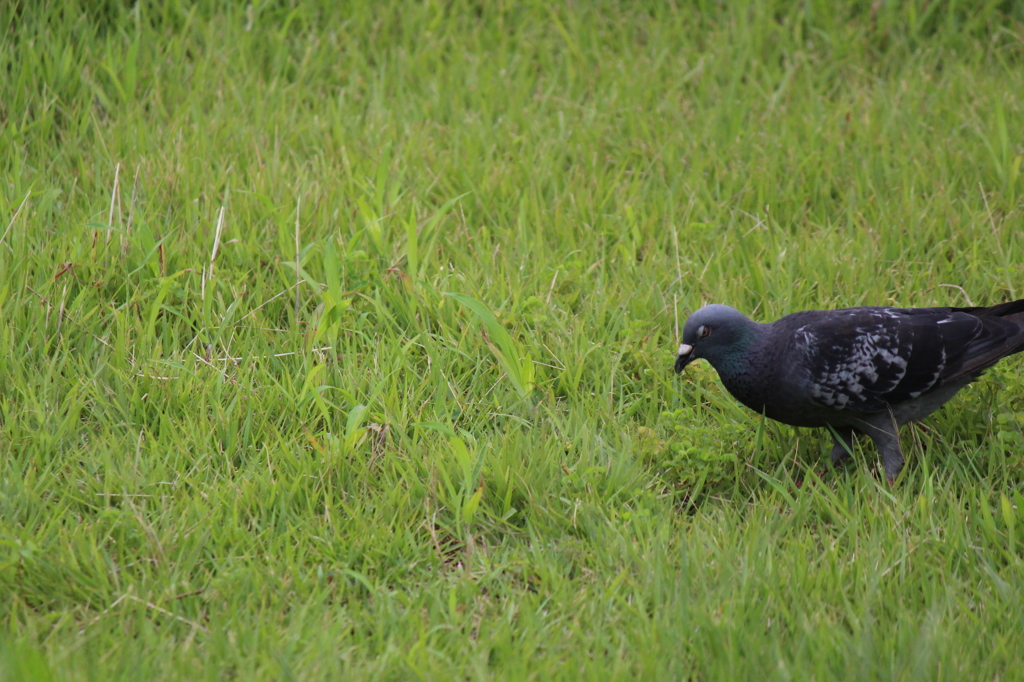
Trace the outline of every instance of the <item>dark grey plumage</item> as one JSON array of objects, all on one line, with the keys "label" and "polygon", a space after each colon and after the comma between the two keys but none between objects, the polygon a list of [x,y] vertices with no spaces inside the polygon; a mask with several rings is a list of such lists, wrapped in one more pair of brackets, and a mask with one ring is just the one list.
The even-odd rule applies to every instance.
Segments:
[{"label": "dark grey plumage", "polygon": [[765,325],[753,322],[737,311],[724,305],[708,305],[695,312],[686,322],[675,369],[679,373],[692,359],[705,358],[715,367],[728,391],[744,405],[777,421],[801,427],[830,427],[834,430],[831,457],[834,465],[849,456],[855,432],[870,436],[881,454],[887,478],[893,482],[904,464],[898,436],[898,427],[929,415],[1001,358],[1024,350],[1024,299],[989,307],[947,308],[919,308],[863,307],[826,311],[797,312]]}]

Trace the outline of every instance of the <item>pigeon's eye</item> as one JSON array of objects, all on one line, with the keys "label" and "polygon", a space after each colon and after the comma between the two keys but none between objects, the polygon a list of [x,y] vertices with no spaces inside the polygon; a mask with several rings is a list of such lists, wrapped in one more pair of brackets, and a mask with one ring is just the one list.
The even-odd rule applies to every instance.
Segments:
[{"label": "pigeon's eye", "polygon": [[703,325],[698,328],[698,337],[702,339],[708,337],[711,332],[711,328],[705,325]]}]

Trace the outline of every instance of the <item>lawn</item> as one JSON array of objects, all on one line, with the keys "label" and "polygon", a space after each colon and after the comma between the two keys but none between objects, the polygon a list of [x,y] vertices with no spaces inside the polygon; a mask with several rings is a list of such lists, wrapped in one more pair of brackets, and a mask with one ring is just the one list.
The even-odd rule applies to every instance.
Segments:
[{"label": "lawn", "polygon": [[683,320],[705,302],[728,303],[762,322],[796,310],[864,305],[982,305],[1024,296],[1024,9],[1018,2],[769,0],[738,2],[380,2],[13,0],[0,4],[0,675],[3,680],[380,679],[965,680],[1024,679],[1024,357],[1009,358],[902,439],[909,466],[895,487],[887,484],[870,441],[842,471],[827,470],[829,434],[778,426],[736,404],[706,363],[671,372]]}]

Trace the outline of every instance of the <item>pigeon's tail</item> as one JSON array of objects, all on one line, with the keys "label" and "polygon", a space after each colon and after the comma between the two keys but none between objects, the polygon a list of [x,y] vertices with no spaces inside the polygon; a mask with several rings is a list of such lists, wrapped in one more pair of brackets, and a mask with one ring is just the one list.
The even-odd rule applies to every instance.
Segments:
[{"label": "pigeon's tail", "polygon": [[953,308],[952,311],[970,314],[982,322],[984,330],[969,346],[959,373],[977,375],[1003,358],[1024,350],[1024,299],[986,307]]},{"label": "pigeon's tail", "polygon": [[979,317],[1015,318],[1018,323],[1024,325],[1024,299],[1017,300],[987,307],[982,306],[976,307],[952,308],[952,312],[964,312]]}]

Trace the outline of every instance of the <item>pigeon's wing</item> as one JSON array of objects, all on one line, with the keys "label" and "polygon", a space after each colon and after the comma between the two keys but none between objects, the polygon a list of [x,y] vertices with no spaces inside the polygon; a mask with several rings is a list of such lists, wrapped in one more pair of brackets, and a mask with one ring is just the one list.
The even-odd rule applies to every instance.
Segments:
[{"label": "pigeon's wing", "polygon": [[956,370],[959,376],[968,375],[976,375],[1008,355],[1024,350],[1024,299],[984,308],[976,307],[950,309],[953,314],[968,314],[978,319],[982,326],[980,331],[967,346],[961,364]]},{"label": "pigeon's wing", "polygon": [[979,372],[996,361],[998,356],[980,367],[971,359],[991,356],[1006,335],[989,329],[984,320],[974,315],[945,308],[899,309],[895,308],[854,308],[834,311],[804,319],[794,332],[793,340],[802,359],[809,396],[817,404],[835,409],[863,412],[879,412],[894,404],[913,399],[951,380]]}]

